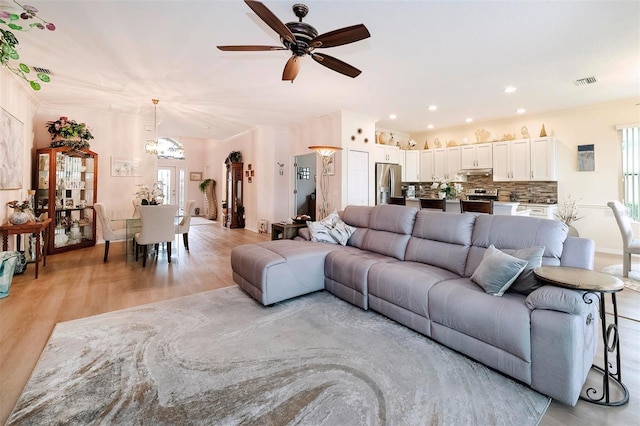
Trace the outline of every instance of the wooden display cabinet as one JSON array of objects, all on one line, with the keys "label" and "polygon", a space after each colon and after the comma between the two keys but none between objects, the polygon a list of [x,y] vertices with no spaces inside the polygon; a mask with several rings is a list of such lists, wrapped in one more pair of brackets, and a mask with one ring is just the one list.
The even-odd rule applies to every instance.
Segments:
[{"label": "wooden display cabinet", "polygon": [[34,183],[36,189],[34,210],[37,217],[46,212],[52,220],[48,242],[48,253],[53,254],[95,245],[96,241],[96,230],[95,213],[93,206],[97,201],[97,176],[98,156],[95,152],[85,149],[80,150],[67,147],[37,149]]},{"label": "wooden display cabinet", "polygon": [[226,177],[226,189],[227,211],[226,217],[224,219],[224,226],[231,228],[244,228],[245,224],[244,208],[243,203],[243,163],[239,162],[227,162],[226,166],[227,170]]}]

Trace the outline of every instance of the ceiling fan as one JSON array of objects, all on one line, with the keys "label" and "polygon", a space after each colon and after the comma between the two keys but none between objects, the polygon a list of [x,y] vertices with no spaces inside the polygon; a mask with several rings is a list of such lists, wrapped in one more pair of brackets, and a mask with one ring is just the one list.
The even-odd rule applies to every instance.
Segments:
[{"label": "ceiling fan", "polygon": [[294,4],[292,8],[295,15],[299,18],[298,22],[283,23],[260,1],[245,0],[246,4],[271,28],[279,34],[283,46],[245,45],[216,46],[223,51],[256,51],[291,50],[292,56],[286,63],[281,80],[293,82],[298,73],[302,57],[308,54],[318,63],[330,69],[353,78],[359,75],[362,71],[340,60],[328,55],[315,53],[314,49],[339,46],[359,41],[371,36],[364,24],[355,25],[331,31],[320,35],[314,27],[301,21],[308,14],[308,7],[303,4]]}]

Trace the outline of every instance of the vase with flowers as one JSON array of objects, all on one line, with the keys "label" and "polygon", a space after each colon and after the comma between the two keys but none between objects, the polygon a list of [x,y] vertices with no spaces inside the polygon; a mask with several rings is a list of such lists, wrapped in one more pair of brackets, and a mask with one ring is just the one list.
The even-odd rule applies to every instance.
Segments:
[{"label": "vase with flowers", "polygon": [[462,180],[461,176],[456,175],[449,179],[436,177],[433,182],[431,188],[438,191],[438,198],[443,198],[452,199],[457,197],[457,195],[463,191],[462,185],[458,182]]},{"label": "vase with flowers", "polygon": [[164,182],[158,181],[150,187],[146,184],[141,184],[137,185],[140,189],[133,195],[137,198],[141,199],[141,205],[155,205],[162,204],[164,197]]},{"label": "vase with flowers", "polygon": [[85,123],[78,123],[74,120],[67,119],[68,117],[63,116],[56,120],[47,122],[45,126],[50,134],[52,141],[50,145],[52,148],[65,146],[76,149],[88,149],[90,146],[88,141],[94,138],[90,131]]},{"label": "vase with flowers", "polygon": [[573,199],[571,195],[568,195],[562,202],[558,204],[557,210],[554,215],[562,222],[566,224],[568,228],[568,236],[579,236],[577,229],[571,224],[583,217],[578,215],[577,200]]},{"label": "vase with flowers", "polygon": [[32,207],[29,201],[27,200],[20,202],[15,200],[7,203],[9,207],[13,208],[14,212],[8,218],[9,222],[15,225],[20,225],[35,220]]}]

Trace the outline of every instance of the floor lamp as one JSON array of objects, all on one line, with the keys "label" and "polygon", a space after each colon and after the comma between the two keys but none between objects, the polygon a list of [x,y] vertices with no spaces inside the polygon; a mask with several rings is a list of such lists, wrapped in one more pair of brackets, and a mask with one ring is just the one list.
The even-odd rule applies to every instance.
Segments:
[{"label": "floor lamp", "polygon": [[322,164],[322,169],[320,181],[320,188],[322,199],[322,201],[319,212],[319,219],[325,218],[328,214],[328,194],[329,172],[329,168],[332,158],[336,151],[342,150],[342,147],[330,146],[308,146],[309,149],[317,153],[321,160]]}]

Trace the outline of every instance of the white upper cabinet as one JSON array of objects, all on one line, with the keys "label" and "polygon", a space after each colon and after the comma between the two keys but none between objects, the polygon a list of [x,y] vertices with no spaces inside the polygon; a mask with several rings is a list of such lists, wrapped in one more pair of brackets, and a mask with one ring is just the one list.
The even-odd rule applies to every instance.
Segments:
[{"label": "white upper cabinet", "polygon": [[406,150],[400,152],[404,153],[404,165],[402,170],[403,176],[403,181],[408,182],[421,182],[420,173],[420,155],[421,151],[415,150]]},{"label": "white upper cabinet", "polygon": [[[550,154],[546,149],[545,144],[534,144],[534,141],[538,142],[539,140],[522,139],[513,141],[497,142],[493,144],[493,181],[520,181],[543,180],[555,180],[549,178],[551,171],[556,169],[555,164],[537,164],[547,159],[539,160],[542,156],[555,158],[555,147],[551,148],[554,154]],[[545,177],[538,178],[534,178],[533,166],[535,163],[540,170],[536,174]],[[539,158],[534,160],[534,155]],[[547,166],[551,168],[547,171]]]},{"label": "white upper cabinet", "polygon": [[441,148],[433,150],[434,154],[434,161],[433,174],[434,178],[436,177],[441,178],[445,178],[447,171],[447,163],[446,158],[447,150],[444,148]]},{"label": "white upper cabinet", "polygon": [[434,164],[435,150],[424,150],[419,152],[420,160],[420,165],[419,174],[421,182],[432,182],[434,178],[435,174],[434,169]]},{"label": "white upper cabinet", "polygon": [[399,164],[399,155],[400,151],[398,147],[393,146],[381,145],[374,145],[374,162],[389,163]]},{"label": "white upper cabinet", "polygon": [[556,153],[557,149],[557,140],[553,137],[546,137],[542,138],[535,138],[531,140],[531,145],[530,149],[531,155],[531,180],[536,181],[557,181],[557,157]]},{"label": "white upper cabinet", "polygon": [[530,180],[530,155],[529,140],[524,140],[506,141],[493,143],[493,181],[526,181]]},{"label": "white upper cabinet", "polygon": [[461,168],[461,147],[452,147],[446,149],[446,172],[445,176],[440,176],[446,178],[451,179],[458,174]]},{"label": "white upper cabinet", "polygon": [[477,145],[464,145],[460,147],[460,168],[465,170],[492,168],[493,157],[492,144],[479,144]]}]

